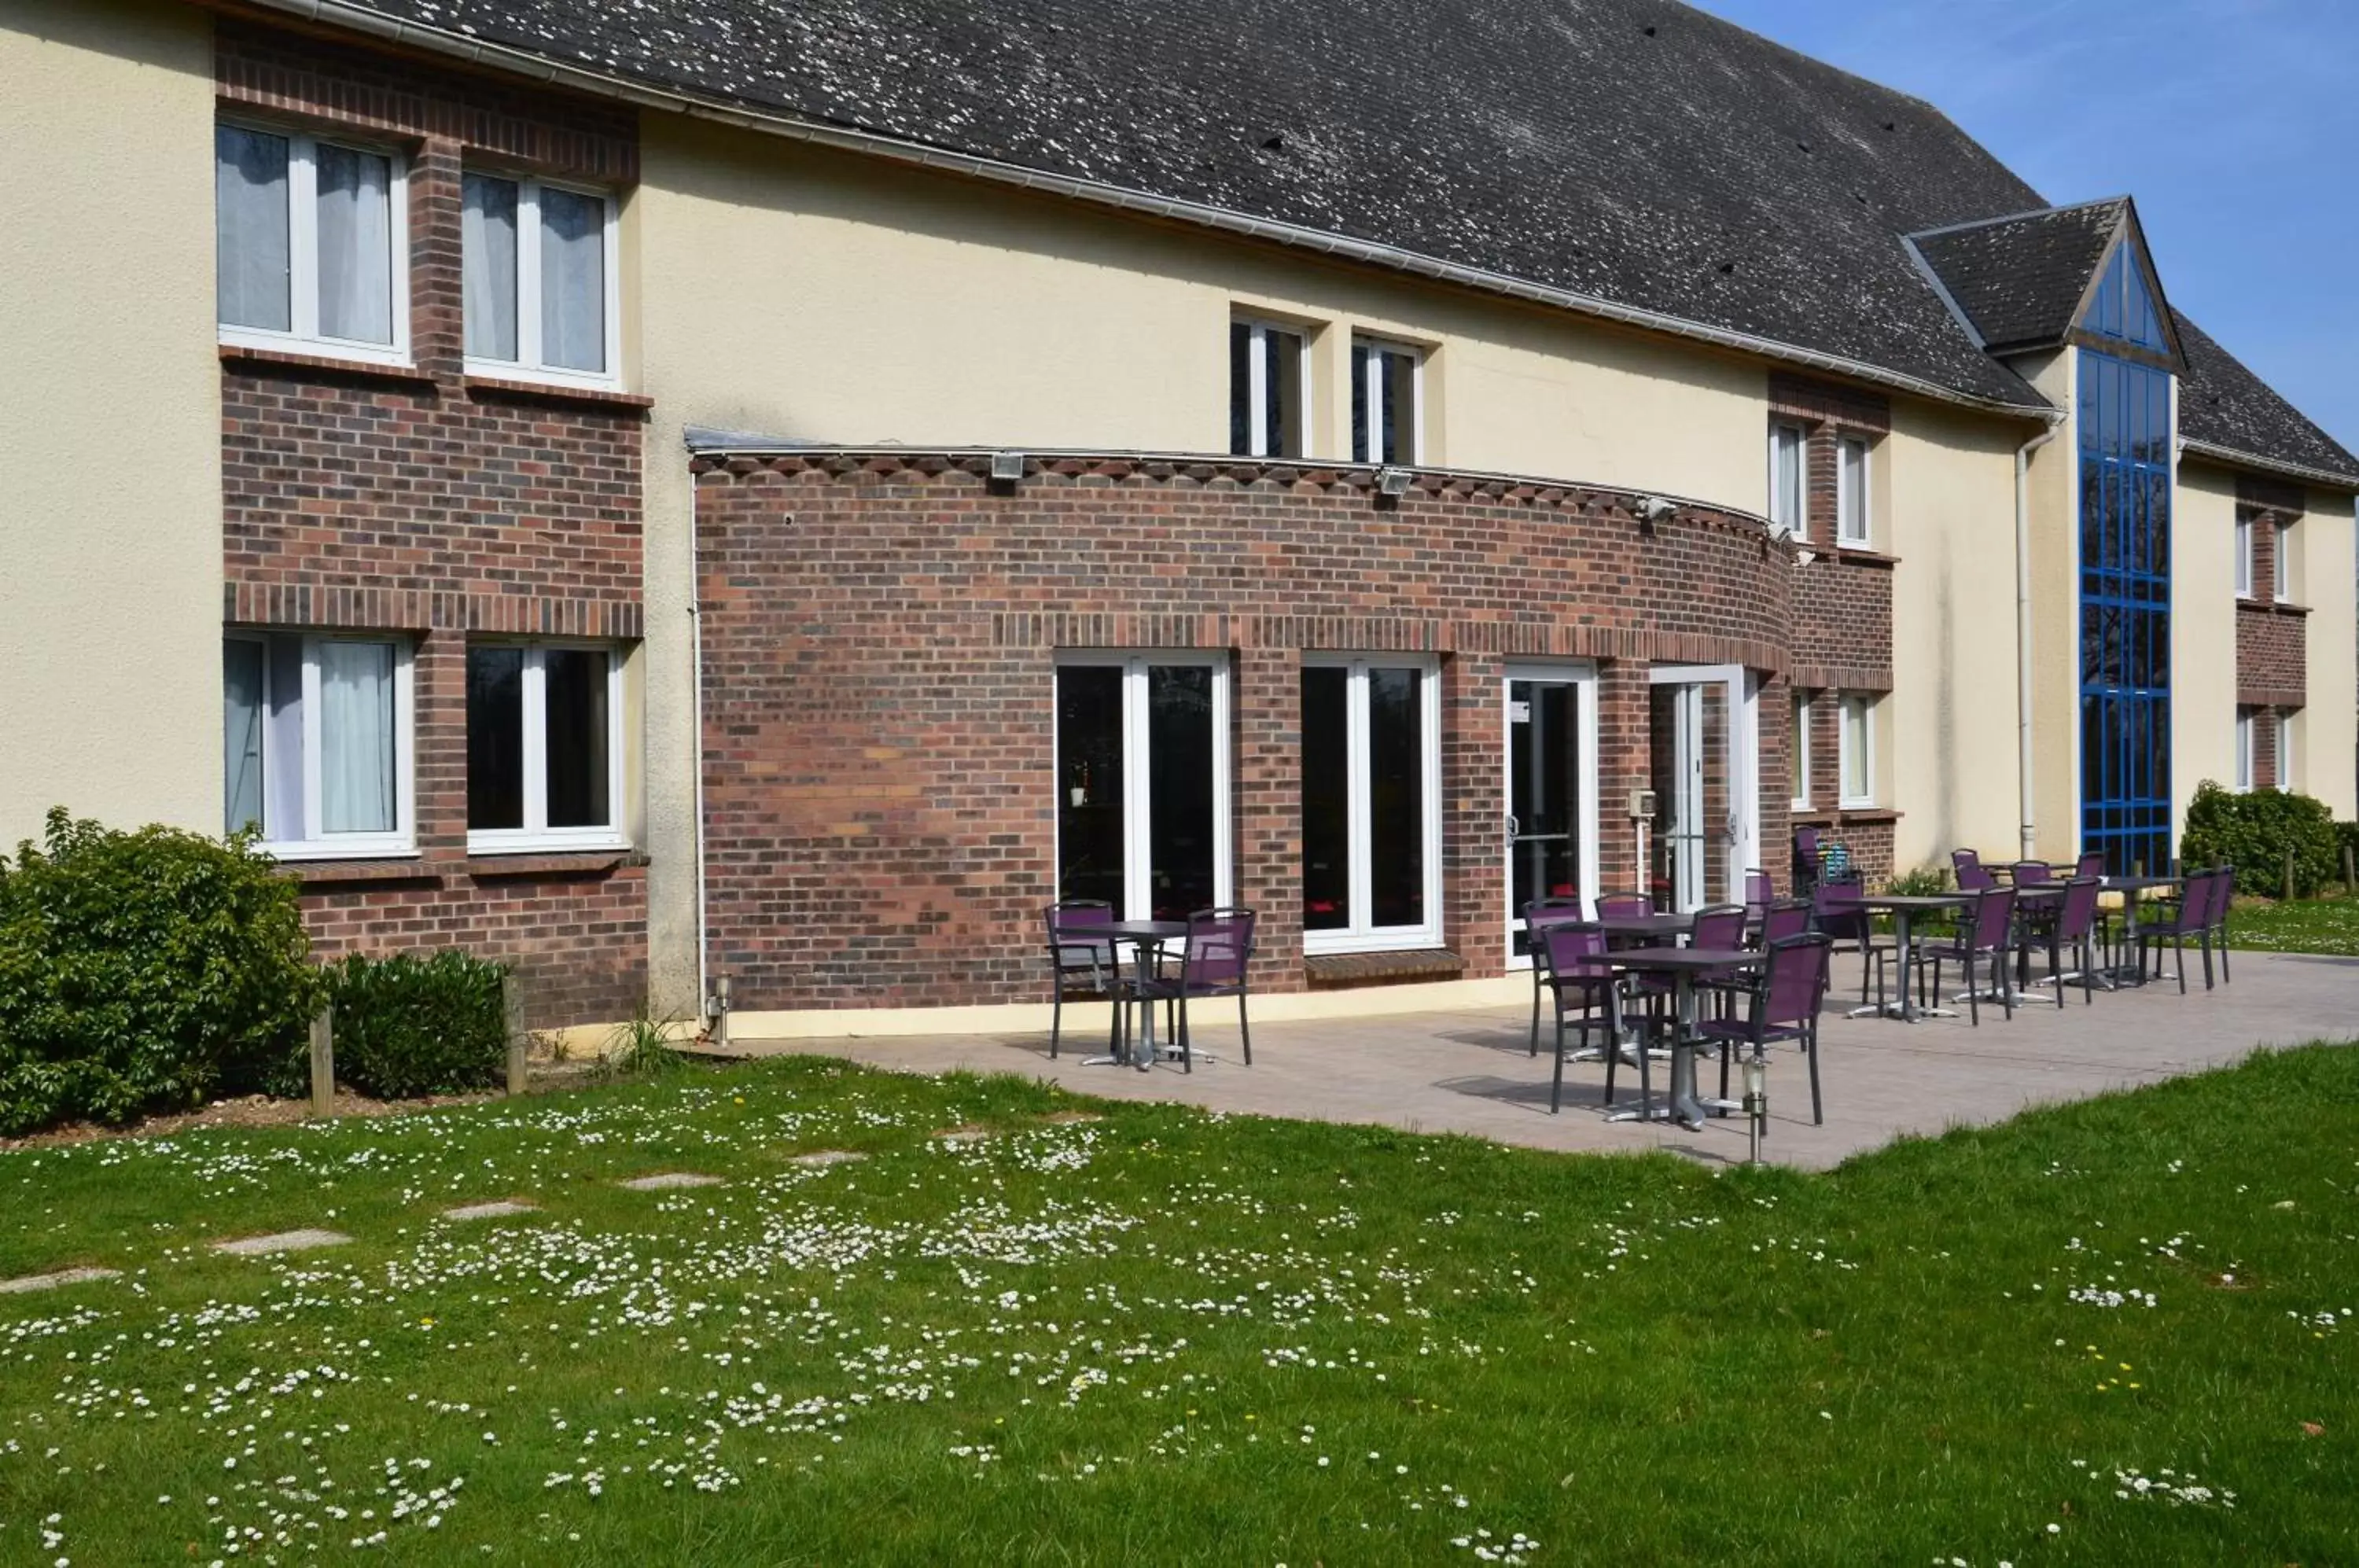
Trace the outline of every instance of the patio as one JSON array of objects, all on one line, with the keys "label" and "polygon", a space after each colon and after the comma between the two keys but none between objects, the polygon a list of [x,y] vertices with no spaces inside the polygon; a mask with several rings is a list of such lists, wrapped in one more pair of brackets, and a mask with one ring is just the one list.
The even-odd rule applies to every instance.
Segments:
[{"label": "patio", "polygon": [[[2060,1010],[2045,990],[2035,990],[2009,1023],[1990,1005],[1978,1029],[1962,1016],[1903,1022],[1843,1016],[1860,990],[1856,958],[1837,958],[1821,1034],[1828,1120],[1810,1124],[1806,1067],[1790,1046],[1773,1054],[1767,1159],[1817,1169],[1908,1135],[2000,1121],[2031,1105],[2081,1098],[2231,1063],[2256,1048],[2344,1039],[2359,1030],[2359,959],[2237,952],[2234,982],[2206,993],[2194,971],[2185,997],[2170,981],[2098,996],[2089,1007],[2072,991]],[[1672,1123],[1606,1123],[1601,1116],[1603,1064],[1568,1062],[1563,1114],[1549,1115],[1549,1056],[1527,1054],[1529,1010],[1524,1006],[1255,1025],[1255,1065],[1241,1065],[1231,1007],[1203,1007],[1194,1027],[1198,1071],[1183,1075],[1175,1062],[1148,1073],[1082,1063],[1103,1040],[1069,1030],[1062,1057],[1050,1061],[1046,1034],[733,1040],[730,1056],[814,1054],[929,1073],[958,1069],[1025,1074],[1113,1100],[1167,1099],[1234,1113],[1389,1125],[1556,1150],[1666,1149],[1715,1164],[1745,1158],[1745,1121],[1732,1115],[1692,1134]],[[1625,1069],[1617,1081],[1617,1105],[1635,1099],[1636,1073]]]}]

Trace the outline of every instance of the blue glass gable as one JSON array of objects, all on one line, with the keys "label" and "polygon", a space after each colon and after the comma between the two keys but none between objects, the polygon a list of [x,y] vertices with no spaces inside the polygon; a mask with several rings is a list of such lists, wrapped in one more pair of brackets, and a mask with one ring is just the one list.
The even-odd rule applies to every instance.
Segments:
[{"label": "blue glass gable", "polygon": [[2133,245],[2125,241],[2114,248],[2081,324],[2088,332],[2164,354],[2169,353],[2169,342]]},{"label": "blue glass gable", "polygon": [[2170,592],[2172,433],[2169,372],[2082,348],[2079,351],[2081,768],[2082,848],[2103,854],[2109,874],[2162,873],[2172,864]]}]

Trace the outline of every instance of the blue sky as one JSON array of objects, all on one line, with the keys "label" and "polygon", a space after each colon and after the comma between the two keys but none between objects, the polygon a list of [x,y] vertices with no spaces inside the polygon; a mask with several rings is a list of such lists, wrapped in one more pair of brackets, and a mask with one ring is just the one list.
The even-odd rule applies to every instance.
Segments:
[{"label": "blue sky", "polygon": [[1826,61],[1930,101],[2055,203],[2125,192],[2134,196],[2170,300],[2343,443],[2359,447],[2359,0],[1690,0],[1704,8]]}]

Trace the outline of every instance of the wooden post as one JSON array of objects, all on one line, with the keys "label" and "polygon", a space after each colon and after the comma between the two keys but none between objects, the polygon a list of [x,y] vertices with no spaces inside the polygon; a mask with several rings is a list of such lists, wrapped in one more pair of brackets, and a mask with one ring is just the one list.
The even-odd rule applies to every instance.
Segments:
[{"label": "wooden post", "polygon": [[512,968],[505,974],[502,983],[502,996],[506,1044],[506,1093],[512,1096],[525,1094],[527,1085],[527,1047],[528,1039],[526,1028],[524,987],[516,972]]},{"label": "wooden post", "polygon": [[2359,896],[2359,877],[2354,877],[2354,851],[2352,844],[2344,843],[2342,847],[2343,880],[2346,898]]},{"label": "wooden post", "polygon": [[2282,895],[2285,901],[2291,902],[2295,898],[2295,854],[2289,847],[2284,854]]},{"label": "wooden post", "polygon": [[311,1115],[324,1118],[332,1115],[334,1091],[332,1007],[324,1005],[311,1022],[310,1031],[310,1061]]}]

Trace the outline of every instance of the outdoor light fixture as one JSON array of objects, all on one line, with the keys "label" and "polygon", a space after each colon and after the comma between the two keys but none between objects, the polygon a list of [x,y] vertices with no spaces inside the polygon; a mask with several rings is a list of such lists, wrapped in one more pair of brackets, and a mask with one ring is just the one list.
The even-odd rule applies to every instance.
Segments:
[{"label": "outdoor light fixture", "polygon": [[1406,495],[1411,487],[1413,475],[1409,469],[1386,465],[1379,470],[1377,475],[1377,487],[1380,495],[1397,499]]},{"label": "outdoor light fixture", "polygon": [[1020,480],[1024,474],[1027,454],[1017,451],[997,451],[991,455],[990,478],[996,482],[1013,483]]},{"label": "outdoor light fixture", "polygon": [[1662,496],[1648,496],[1642,501],[1638,509],[1641,518],[1648,524],[1653,525],[1669,520],[1677,515],[1678,503]]},{"label": "outdoor light fixture", "polygon": [[711,1019],[710,1034],[713,1044],[725,1048],[729,1042],[729,1020],[732,985],[730,976],[721,975],[713,978],[708,1009]]},{"label": "outdoor light fixture", "polygon": [[1756,1044],[1754,1053],[1742,1061],[1744,1089],[1743,1108],[1748,1119],[1748,1162],[1758,1162],[1760,1145],[1766,1131],[1767,1097],[1766,1087],[1766,1062]]}]

